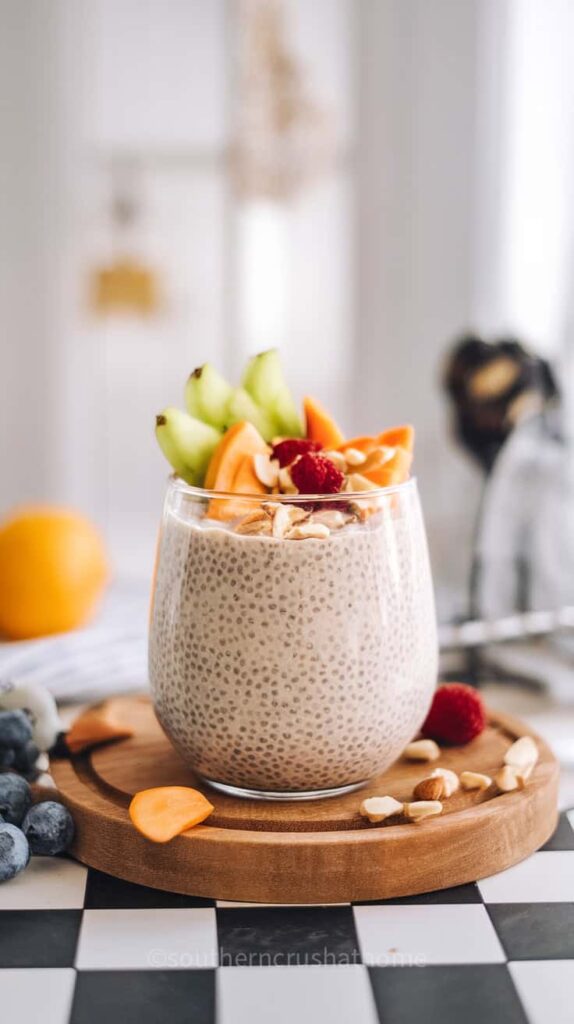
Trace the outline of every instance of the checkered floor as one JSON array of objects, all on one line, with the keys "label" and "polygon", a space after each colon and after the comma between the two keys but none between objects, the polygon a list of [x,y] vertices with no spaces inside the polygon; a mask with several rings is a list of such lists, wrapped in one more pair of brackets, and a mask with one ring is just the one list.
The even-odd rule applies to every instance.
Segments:
[{"label": "checkered floor", "polygon": [[319,1024],[412,1024],[484,1024],[572,1024],[574,1000],[574,811],[562,816],[557,832],[544,849],[516,867],[478,883],[423,896],[367,904],[295,907],[227,903],[179,896],[127,884],[64,859],[34,859],[26,873],[0,887],[0,1004],[4,1019],[24,1024],[164,1024],[270,1024]]}]

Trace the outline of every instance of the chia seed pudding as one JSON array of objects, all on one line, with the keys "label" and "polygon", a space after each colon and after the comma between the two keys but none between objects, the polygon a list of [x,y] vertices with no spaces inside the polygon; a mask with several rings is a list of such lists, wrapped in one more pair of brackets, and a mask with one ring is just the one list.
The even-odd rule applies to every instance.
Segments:
[{"label": "chia seed pudding", "polygon": [[158,719],[178,751],[193,769],[208,780],[255,791],[294,792],[325,790],[362,783],[387,767],[416,733],[426,715],[436,681],[437,649],[434,603],[424,528],[414,485],[410,481],[400,500],[363,522],[350,523],[323,538],[289,539],[237,533],[230,525],[199,518],[168,504],[162,528],[153,603],[149,654],[151,687]]}]

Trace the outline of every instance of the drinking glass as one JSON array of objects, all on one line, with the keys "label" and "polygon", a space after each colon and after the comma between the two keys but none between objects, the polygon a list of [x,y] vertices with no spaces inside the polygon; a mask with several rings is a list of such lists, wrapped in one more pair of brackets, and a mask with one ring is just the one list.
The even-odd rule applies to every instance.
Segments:
[{"label": "drinking glass", "polygon": [[[437,673],[437,639],[433,592],[426,540],[416,481],[354,494],[250,496],[207,491],[170,478],[161,527],[153,591],[149,653],[150,684],[157,717],[172,743],[196,774],[217,789],[234,795],[276,799],[308,799],[355,790],[392,763],[420,728],[430,704]],[[323,523],[323,536],[301,538],[295,523]],[[289,511],[289,531],[272,535],[278,508]]]}]

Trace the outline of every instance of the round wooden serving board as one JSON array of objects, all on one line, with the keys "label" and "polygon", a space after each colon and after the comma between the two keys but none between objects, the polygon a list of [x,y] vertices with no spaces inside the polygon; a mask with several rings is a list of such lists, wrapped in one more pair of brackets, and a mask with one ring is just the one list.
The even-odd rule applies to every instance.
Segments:
[{"label": "round wooden serving board", "polygon": [[[550,837],[556,825],[558,765],[546,744],[535,735],[541,756],[525,789],[498,795],[494,786],[483,792],[458,792],[445,802],[442,816],[419,823],[370,824],[357,813],[361,801],[369,795],[391,795],[400,800],[411,800],[414,785],[436,766],[494,774],[502,763],[504,752],[517,737],[531,732],[517,720],[492,712],[483,734],[466,747],[443,749],[440,760],[430,766],[401,760],[359,792],[312,802],[274,802],[229,798],[202,785],[166,740],[147,697],[129,697],[111,701],[114,717],[130,724],[134,736],[70,758],[52,759],[51,770],[62,799],[74,815],[77,833],[72,853],[83,863],[129,881],[161,889],[219,899],[271,903],[323,903],[392,898],[454,886],[499,872],[532,853]],[[135,791],[171,784],[192,786],[204,791],[216,809],[206,822],[166,844],[153,844],[136,831],[128,816],[128,806]]]}]

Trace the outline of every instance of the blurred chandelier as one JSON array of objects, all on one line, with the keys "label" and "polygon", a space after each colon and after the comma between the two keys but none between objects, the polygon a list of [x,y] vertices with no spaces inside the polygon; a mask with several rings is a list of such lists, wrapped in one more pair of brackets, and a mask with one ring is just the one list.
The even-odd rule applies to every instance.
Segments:
[{"label": "blurred chandelier", "polygon": [[297,194],[304,186],[328,171],[334,162],[335,148],[331,119],[309,95],[304,79],[304,70],[289,50],[285,37],[285,20],[282,0],[240,0],[239,9],[239,102],[236,120],[236,133],[231,152],[231,170],[237,192],[244,199],[286,200]]}]

